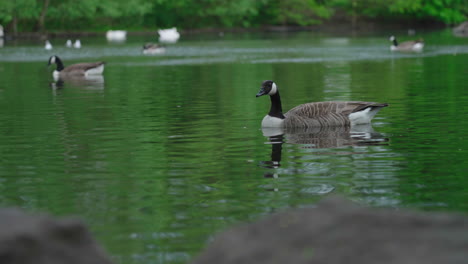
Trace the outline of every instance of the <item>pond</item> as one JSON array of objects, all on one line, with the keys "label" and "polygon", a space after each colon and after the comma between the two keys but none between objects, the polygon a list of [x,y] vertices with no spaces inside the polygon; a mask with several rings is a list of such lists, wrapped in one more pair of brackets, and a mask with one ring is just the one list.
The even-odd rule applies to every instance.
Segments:
[{"label": "pond", "polygon": [[[46,51],[42,41],[6,40],[0,52],[0,206],[16,206],[32,211],[45,211],[55,215],[75,215],[82,218],[117,263],[185,263],[202,250],[213,235],[235,224],[256,220],[263,216],[288,208],[312,206],[327,194],[338,194],[369,206],[468,212],[468,39],[452,37],[450,30],[417,32],[427,43],[422,53],[396,53],[389,50],[388,32],[360,35],[337,35],[315,32],[212,34],[185,36],[176,44],[168,45],[163,55],[143,56],[141,48],[145,42],[157,40],[155,36],[130,36],[125,43],[107,43],[104,37],[81,38],[82,49],[65,48],[65,39],[51,39],[54,50]],[[275,80],[280,90],[285,111],[305,102],[344,100],[385,102],[390,105],[378,113],[371,126],[362,130],[328,129],[288,132],[283,135],[261,129],[260,122],[269,109],[270,101],[265,97],[255,98],[263,80]],[[55,81],[46,65],[49,57],[56,54],[68,65],[79,62],[104,60],[107,64],[102,78]],[[403,40],[411,38],[402,32],[391,32]]]}]

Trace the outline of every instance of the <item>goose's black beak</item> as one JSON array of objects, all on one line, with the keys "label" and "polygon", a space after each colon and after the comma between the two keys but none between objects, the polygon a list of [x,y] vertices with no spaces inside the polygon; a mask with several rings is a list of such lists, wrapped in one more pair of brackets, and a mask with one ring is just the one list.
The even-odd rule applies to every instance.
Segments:
[{"label": "goose's black beak", "polygon": [[261,87],[260,91],[256,94],[256,97],[259,97],[264,95],[267,94],[264,88],[265,87]]}]

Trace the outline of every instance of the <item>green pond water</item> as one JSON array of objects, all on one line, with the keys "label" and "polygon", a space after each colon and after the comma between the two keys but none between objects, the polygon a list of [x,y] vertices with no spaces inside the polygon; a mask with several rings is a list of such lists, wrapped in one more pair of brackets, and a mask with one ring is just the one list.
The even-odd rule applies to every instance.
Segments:
[{"label": "green pond water", "polygon": [[[0,53],[0,207],[23,207],[29,211],[44,211],[57,216],[73,215],[81,217],[117,263],[186,263],[203,249],[215,234],[235,224],[251,221],[286,208],[309,207],[328,194],[339,194],[357,202],[377,207],[407,208],[468,213],[468,38],[455,38],[447,31],[417,32],[416,36],[425,38],[426,46],[422,53],[392,53],[389,49],[388,32],[369,35],[341,36],[306,32],[294,33],[202,35],[183,36],[178,43],[168,46],[165,55],[144,56],[140,49],[145,42],[156,41],[156,36],[130,36],[124,44],[107,43],[104,37],[81,39],[83,46],[80,50],[64,48],[65,39],[52,39],[53,51],[45,51],[43,42],[6,39]],[[372,127],[359,131],[339,129],[318,129],[306,131],[290,131],[281,136],[274,131],[261,130],[260,122],[269,109],[270,100],[265,97],[256,98],[261,82],[268,79],[275,80],[280,90],[285,111],[308,101],[353,100],[387,102],[390,106],[380,111],[373,121]],[[58,54],[66,65],[79,62],[102,60],[107,62],[103,78],[55,81],[46,66],[48,57]],[[402,32],[393,32],[402,41],[411,38]]]}]

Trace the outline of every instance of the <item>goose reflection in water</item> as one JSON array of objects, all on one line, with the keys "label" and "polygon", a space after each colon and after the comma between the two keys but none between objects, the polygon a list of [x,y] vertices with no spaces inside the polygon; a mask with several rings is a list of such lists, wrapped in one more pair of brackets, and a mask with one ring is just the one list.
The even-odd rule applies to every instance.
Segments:
[{"label": "goose reflection in water", "polygon": [[93,75],[85,76],[75,75],[72,75],[68,76],[60,76],[60,78],[55,79],[55,82],[51,83],[51,87],[54,89],[63,89],[65,84],[69,84],[72,86],[86,89],[95,90],[103,90],[105,81],[104,80],[104,76],[100,75]]},{"label": "goose reflection in water", "polygon": [[[388,138],[377,132],[375,132],[370,124],[363,125],[357,125],[350,127],[323,127],[301,128],[262,128],[263,135],[269,138],[269,140],[272,146],[271,159],[270,161],[262,161],[260,166],[267,168],[271,168],[275,169],[280,167],[282,148],[283,143],[296,144],[303,145],[304,148],[313,148],[317,149],[334,148],[353,146],[360,146],[383,145],[387,144]],[[278,177],[278,175],[270,172],[263,175],[266,177]]]}]

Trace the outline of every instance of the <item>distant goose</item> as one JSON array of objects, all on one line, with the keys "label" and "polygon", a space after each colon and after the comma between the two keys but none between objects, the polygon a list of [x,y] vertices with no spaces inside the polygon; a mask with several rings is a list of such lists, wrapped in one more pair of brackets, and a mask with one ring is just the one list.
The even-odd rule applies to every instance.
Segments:
[{"label": "distant goose", "polygon": [[267,80],[262,83],[262,87],[255,97],[266,95],[270,95],[271,105],[270,112],[262,119],[262,127],[322,127],[345,126],[350,126],[361,124],[369,124],[373,118],[381,108],[388,106],[387,103],[364,102],[356,101],[342,101],[320,102],[308,103],[297,106],[283,115],[281,101],[277,86],[272,80]]},{"label": "distant goose", "polygon": [[74,48],[80,49],[81,47],[81,42],[78,38],[73,45]]},{"label": "distant goose", "polygon": [[73,45],[71,40],[69,38],[66,42],[66,45],[65,46],[69,48],[71,48]]},{"label": "distant goose", "polygon": [[75,76],[79,76],[98,75],[103,73],[104,69],[104,62],[81,63],[75,64],[65,67],[64,66],[61,60],[58,56],[54,55],[49,58],[48,65],[55,64],[57,65],[56,70],[54,70],[53,75],[54,79],[58,79],[60,77],[73,75]]},{"label": "distant goose", "polygon": [[152,43],[148,43],[143,46],[143,54],[151,54],[149,55],[157,54],[161,54],[165,52],[165,47],[161,45]]},{"label": "distant goose", "polygon": [[179,33],[175,27],[171,28],[158,30],[159,37],[159,41],[161,42],[170,43],[175,43],[180,38],[180,34]]},{"label": "distant goose", "polygon": [[416,40],[412,41],[407,41],[400,43],[398,43],[395,37],[393,36],[392,36],[388,39],[393,43],[390,47],[390,51],[410,51],[419,52],[423,50],[424,46],[424,41],[421,39]]},{"label": "distant goose", "polygon": [[45,48],[47,50],[52,50],[53,47],[49,40],[46,40],[45,45],[44,49]]},{"label": "distant goose", "polygon": [[110,30],[106,32],[106,39],[109,41],[120,42],[126,40],[126,38],[127,32],[123,30]]}]

